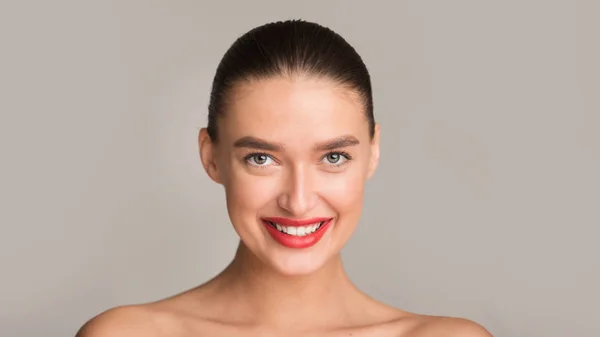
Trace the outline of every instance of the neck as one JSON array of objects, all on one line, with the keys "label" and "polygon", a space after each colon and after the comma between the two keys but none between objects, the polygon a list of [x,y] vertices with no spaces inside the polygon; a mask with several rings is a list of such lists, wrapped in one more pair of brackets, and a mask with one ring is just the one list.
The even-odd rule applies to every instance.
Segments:
[{"label": "neck", "polygon": [[225,294],[230,300],[228,304],[223,303],[223,309],[229,313],[229,317],[238,317],[247,323],[270,325],[275,325],[287,328],[296,327],[323,325],[333,321],[342,322],[349,318],[351,309],[355,309],[357,302],[366,299],[364,295],[356,289],[347,276],[342,265],[341,258],[339,254],[328,261],[325,266],[310,275],[294,276],[282,275],[260,261],[244,244],[240,243],[233,262],[215,280],[220,294]]}]

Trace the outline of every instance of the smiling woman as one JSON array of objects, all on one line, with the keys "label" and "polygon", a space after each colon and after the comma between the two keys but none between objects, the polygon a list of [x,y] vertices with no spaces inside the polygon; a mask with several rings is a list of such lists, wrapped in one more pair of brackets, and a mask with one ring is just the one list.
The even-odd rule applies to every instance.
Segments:
[{"label": "smiling woman", "polygon": [[318,24],[296,20],[268,24],[251,30],[236,41],[227,52],[218,67],[214,81],[209,108],[208,126],[199,132],[200,158],[209,177],[225,189],[228,214],[240,240],[235,258],[218,276],[199,286],[169,298],[150,303],[122,306],[100,314],[85,324],[79,332],[79,337],[114,336],[435,336],[491,336],[480,325],[465,319],[436,317],[414,314],[378,302],[357,289],[344,272],[340,252],[356,228],[362,211],[365,182],[374,174],[379,161],[379,126],[375,123],[369,73],[357,52],[338,34]]}]

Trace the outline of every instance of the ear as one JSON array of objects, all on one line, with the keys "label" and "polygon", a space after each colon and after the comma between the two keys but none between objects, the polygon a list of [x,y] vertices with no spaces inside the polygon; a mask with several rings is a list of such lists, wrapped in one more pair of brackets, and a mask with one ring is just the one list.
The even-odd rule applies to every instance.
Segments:
[{"label": "ear", "polygon": [[369,164],[367,179],[371,178],[377,168],[379,163],[380,151],[380,128],[379,124],[375,124],[374,129],[374,134],[370,144],[371,150],[371,156]]},{"label": "ear", "polygon": [[218,168],[217,153],[217,144],[212,141],[208,133],[206,128],[202,128],[199,133],[198,140],[201,160],[205,170],[209,177],[214,181],[219,184],[221,184],[221,179]]}]

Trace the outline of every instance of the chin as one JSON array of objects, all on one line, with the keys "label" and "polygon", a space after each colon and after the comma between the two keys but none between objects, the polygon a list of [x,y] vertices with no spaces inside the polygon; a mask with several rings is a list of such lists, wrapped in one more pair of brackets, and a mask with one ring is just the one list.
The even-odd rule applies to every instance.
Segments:
[{"label": "chin", "polygon": [[321,252],[296,251],[298,252],[283,252],[279,254],[275,254],[268,257],[267,264],[277,272],[283,275],[290,276],[299,276],[312,274],[316,272],[326,265],[328,261],[330,261],[334,254],[325,254]]}]

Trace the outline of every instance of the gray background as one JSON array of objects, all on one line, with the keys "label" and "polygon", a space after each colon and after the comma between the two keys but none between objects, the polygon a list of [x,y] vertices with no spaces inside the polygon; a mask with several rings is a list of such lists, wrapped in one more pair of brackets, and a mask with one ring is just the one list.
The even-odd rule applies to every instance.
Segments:
[{"label": "gray background", "polygon": [[222,189],[209,181],[200,164],[196,140],[198,129],[205,124],[210,83],[219,59],[235,38],[252,27],[274,20],[300,18],[321,22],[342,34],[363,55],[374,80],[376,117],[382,126],[382,155],[380,168],[368,187],[366,205],[359,229],[344,251],[347,269],[357,284],[371,295],[396,306],[421,313],[466,316],[483,324],[496,336],[598,336],[599,301],[600,149],[600,1],[321,1],[68,1],[4,2],[0,5],[0,90],[0,140],[1,160],[0,191],[0,336],[71,336],[86,319],[114,305],[155,300],[197,285],[220,271],[231,260],[238,238],[228,222]]}]

